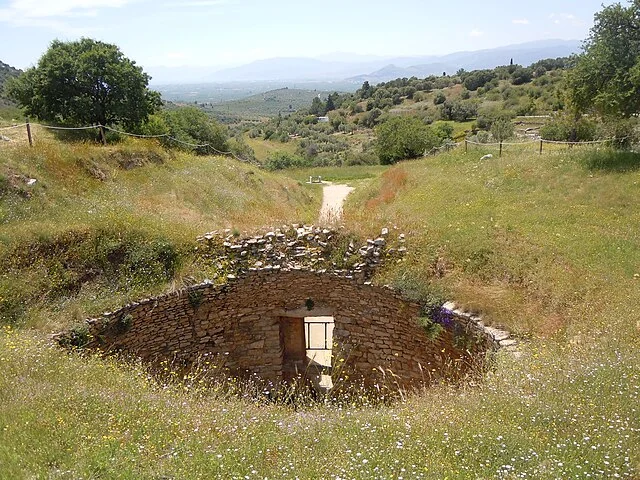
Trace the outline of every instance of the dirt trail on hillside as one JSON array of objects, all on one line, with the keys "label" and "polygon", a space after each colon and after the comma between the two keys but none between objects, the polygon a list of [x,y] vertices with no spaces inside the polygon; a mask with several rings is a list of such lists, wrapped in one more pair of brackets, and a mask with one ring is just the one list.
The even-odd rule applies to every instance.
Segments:
[{"label": "dirt trail on hillside", "polygon": [[343,205],[346,198],[354,189],[354,188],[347,185],[336,185],[328,183],[323,187],[323,200],[320,212],[319,222],[325,224],[336,223],[342,218]]}]

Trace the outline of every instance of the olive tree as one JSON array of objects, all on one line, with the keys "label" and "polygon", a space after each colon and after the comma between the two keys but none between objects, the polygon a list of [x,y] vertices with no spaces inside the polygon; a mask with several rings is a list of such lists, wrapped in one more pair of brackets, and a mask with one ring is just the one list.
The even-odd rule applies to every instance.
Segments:
[{"label": "olive tree", "polygon": [[148,89],[149,76],[134,62],[125,57],[117,46],[87,38],[71,42],[53,41],[36,66],[28,69],[20,76],[9,82],[6,88],[8,95],[22,106],[27,114],[42,120],[67,125],[120,125],[126,128],[138,128],[161,105],[159,93]]},{"label": "olive tree", "polygon": [[568,87],[571,103],[579,113],[592,112],[602,115],[629,117],[640,112],[640,0],[633,0],[627,8],[618,3],[606,7],[595,15],[595,23],[585,44],[583,53],[577,58],[576,65],[568,74]]}]

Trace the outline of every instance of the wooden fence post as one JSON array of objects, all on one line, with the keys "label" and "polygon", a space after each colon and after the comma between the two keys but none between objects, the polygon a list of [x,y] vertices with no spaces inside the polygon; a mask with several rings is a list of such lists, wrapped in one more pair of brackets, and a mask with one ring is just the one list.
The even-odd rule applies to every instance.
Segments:
[{"label": "wooden fence post", "polygon": [[106,136],[104,128],[102,125],[99,125],[99,129],[101,138],[104,146],[108,145],[107,144]]},{"label": "wooden fence post", "polygon": [[503,156],[502,155],[503,145],[502,141],[500,141],[499,148],[499,157]]},{"label": "wooden fence post", "polygon": [[541,156],[543,152],[543,141],[541,138],[540,143],[540,147],[539,152]]},{"label": "wooden fence post", "polygon": [[465,154],[468,153],[468,142],[466,138],[465,141]]},{"label": "wooden fence post", "polygon": [[31,130],[30,123],[28,118],[26,118],[26,126],[29,144],[30,147],[34,146],[33,145],[32,135]]}]

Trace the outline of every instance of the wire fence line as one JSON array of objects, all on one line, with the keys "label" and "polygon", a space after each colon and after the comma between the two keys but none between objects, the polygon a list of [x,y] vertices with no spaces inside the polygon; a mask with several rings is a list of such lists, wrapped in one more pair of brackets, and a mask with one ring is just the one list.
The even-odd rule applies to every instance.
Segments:
[{"label": "wire fence line", "polygon": [[[32,143],[31,126],[37,126],[47,130],[60,131],[76,131],[99,130],[103,141],[106,145],[105,130],[121,135],[143,139],[163,139],[192,148],[203,149],[214,154],[232,157],[238,161],[246,163],[256,163],[252,160],[244,159],[232,151],[222,151],[217,149],[209,143],[200,144],[192,143],[179,139],[167,133],[154,135],[136,134],[120,130],[107,126],[99,124],[88,126],[74,127],[54,126],[27,122],[22,124],[4,127],[0,127],[0,131],[13,130],[26,127],[30,146]],[[482,143],[466,139],[460,142],[448,142],[441,146],[432,148],[429,152],[425,151],[424,155],[436,155],[464,145],[466,154],[469,145],[481,147],[498,147],[501,156],[503,147],[522,146],[535,144],[539,145],[539,151],[542,155],[544,144],[566,145],[573,146],[602,144],[614,141],[624,141],[626,138],[612,138],[594,141],[583,141],[577,142],[536,139],[520,142],[498,142]],[[9,142],[15,142],[10,138],[0,135],[1,140]]]},{"label": "wire fence line", "polygon": [[437,155],[441,153],[450,151],[462,145],[464,142],[448,142],[438,147],[434,147],[430,150],[425,152],[424,156],[430,156]]},{"label": "wire fence line", "polygon": [[616,140],[621,141],[625,140],[629,137],[622,138],[611,138],[602,140],[594,141],[567,142],[565,141],[541,140],[545,143],[554,144],[561,144],[580,145],[597,144],[601,144],[609,142]]},{"label": "wire fence line", "polygon": [[618,139],[612,138],[594,141],[557,141],[542,139],[532,140],[521,142],[499,142],[485,143],[475,142],[470,140],[466,140],[466,143],[479,146],[497,146],[501,145],[506,146],[517,146],[542,143],[555,144],[578,145],[597,144],[601,144],[613,141],[614,140],[625,140],[627,137]]},{"label": "wire fence line", "polygon": [[465,154],[468,150],[468,146],[472,145],[480,147],[499,148],[499,154],[501,157],[504,147],[515,147],[531,145],[535,144],[539,146],[539,153],[543,154],[544,144],[557,145],[566,145],[571,148],[575,146],[600,145],[612,142],[622,142],[628,139],[630,137],[616,138],[618,137],[611,138],[593,141],[558,141],[542,139],[533,139],[521,142],[504,142],[482,143],[466,139],[464,141]]},{"label": "wire fence line", "polygon": [[16,129],[24,127],[28,124],[24,123],[22,124],[5,127],[0,127],[0,131],[2,131]]},{"label": "wire fence line", "polygon": [[148,139],[161,138],[165,137],[169,138],[171,136],[168,134],[149,135],[135,134],[126,132],[115,129],[111,127],[105,126],[102,127],[105,128],[105,129],[118,134],[129,136],[137,138],[144,138]]},{"label": "wire fence line", "polygon": [[604,144],[615,141],[623,141],[630,137],[623,138],[611,138],[594,141],[558,141],[542,139],[532,139],[520,142],[489,142],[485,143],[473,141],[468,139],[463,140],[459,142],[449,142],[425,152],[425,156],[430,156],[449,151],[464,145],[466,153],[468,150],[468,145],[472,145],[480,147],[498,148],[501,155],[503,147],[515,147],[531,145],[539,145],[541,155],[543,152],[543,144],[567,145],[571,147],[576,146]]},{"label": "wire fence line", "polygon": [[101,128],[101,125],[82,127],[68,127],[50,126],[34,123],[30,123],[25,125],[28,125],[39,126],[43,128],[51,130],[70,131],[75,131],[86,130],[97,129]]},{"label": "wire fence line", "polygon": [[[230,156],[241,162],[248,163],[253,163],[252,161],[243,158],[231,151],[226,152],[218,150],[212,145],[208,143],[200,144],[196,144],[184,141],[172,136],[169,133],[152,135],[136,134],[119,130],[111,127],[99,124],[89,126],[75,127],[71,127],[53,126],[36,123],[27,122],[22,124],[5,127],[0,128],[0,131],[14,129],[22,128],[26,127],[28,131],[29,143],[32,144],[30,126],[37,126],[47,130],[60,131],[75,131],[100,130],[103,137],[103,142],[107,142],[102,131],[107,130],[120,135],[143,139],[166,139],[179,144],[194,148],[205,149],[219,155]],[[11,139],[5,138],[5,140],[12,141]]]}]

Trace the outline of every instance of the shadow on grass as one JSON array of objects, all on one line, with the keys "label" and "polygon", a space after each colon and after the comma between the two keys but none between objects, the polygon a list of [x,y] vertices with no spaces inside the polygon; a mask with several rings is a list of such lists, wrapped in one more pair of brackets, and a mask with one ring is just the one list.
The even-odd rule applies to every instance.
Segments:
[{"label": "shadow on grass", "polygon": [[627,151],[605,150],[593,151],[581,155],[581,161],[587,169],[596,171],[613,172],[626,172],[640,170],[640,153]]}]

